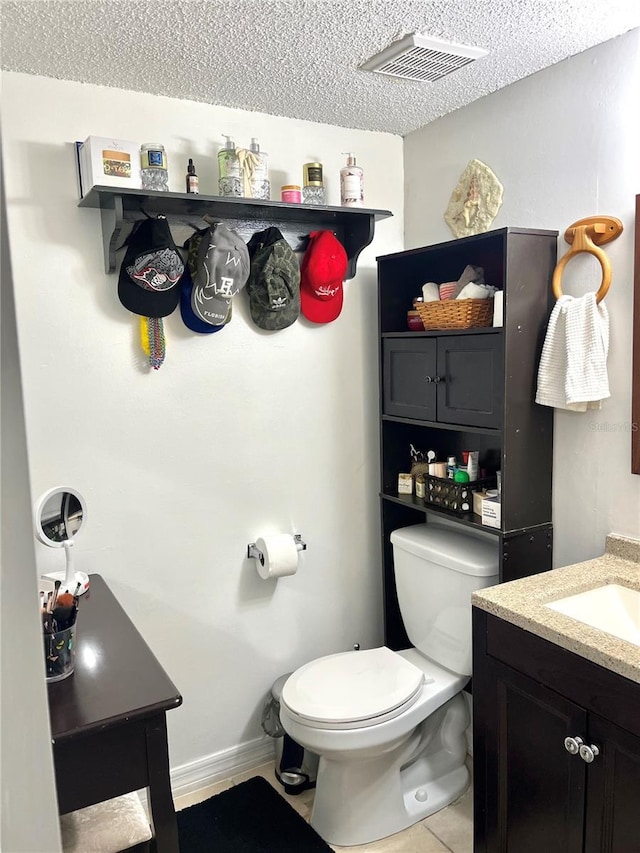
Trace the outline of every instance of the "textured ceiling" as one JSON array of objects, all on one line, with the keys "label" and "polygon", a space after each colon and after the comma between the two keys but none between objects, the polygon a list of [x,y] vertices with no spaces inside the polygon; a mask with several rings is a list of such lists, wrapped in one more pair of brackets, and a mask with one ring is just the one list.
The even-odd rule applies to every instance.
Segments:
[{"label": "textured ceiling", "polygon": [[[139,91],[354,128],[405,134],[479,98],[561,60],[640,25],[639,0],[173,0],[99,2],[92,0],[11,2],[3,0],[0,4],[2,69]],[[412,83],[358,70],[358,65],[395,39],[414,32],[488,49],[489,55],[435,83]]]}]

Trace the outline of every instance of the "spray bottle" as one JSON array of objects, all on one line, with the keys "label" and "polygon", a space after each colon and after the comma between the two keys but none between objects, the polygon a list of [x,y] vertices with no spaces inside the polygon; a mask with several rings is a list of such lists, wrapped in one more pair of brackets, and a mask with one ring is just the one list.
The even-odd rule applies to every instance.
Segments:
[{"label": "spray bottle", "polygon": [[341,205],[351,207],[362,207],[364,202],[363,183],[363,169],[356,165],[356,159],[354,154],[350,152],[343,152],[347,157],[347,164],[340,171]]}]

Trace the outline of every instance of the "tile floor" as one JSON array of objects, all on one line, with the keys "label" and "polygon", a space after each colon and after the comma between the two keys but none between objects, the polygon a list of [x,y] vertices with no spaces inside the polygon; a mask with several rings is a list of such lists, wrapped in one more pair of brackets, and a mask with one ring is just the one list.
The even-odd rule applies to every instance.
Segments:
[{"label": "tile floor", "polygon": [[[333,847],[333,851],[350,851],[350,853],[472,853],[473,848],[472,835],[472,793],[469,789],[457,802],[404,831],[374,843],[353,847]],[[310,815],[314,792],[311,790],[295,796],[288,796],[275,778],[273,762],[271,762],[215,784],[209,787],[176,799],[175,804],[177,810],[193,805],[254,776],[261,775],[275,788],[292,807],[308,820]]]}]

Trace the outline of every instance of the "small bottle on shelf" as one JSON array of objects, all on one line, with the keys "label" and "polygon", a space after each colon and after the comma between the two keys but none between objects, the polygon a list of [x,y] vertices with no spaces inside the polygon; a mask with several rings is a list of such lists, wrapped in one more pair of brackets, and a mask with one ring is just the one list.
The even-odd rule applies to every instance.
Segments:
[{"label": "small bottle on shelf", "polygon": [[199,180],[195,170],[195,166],[192,159],[189,157],[186,178],[186,192],[189,194],[199,194]]}]

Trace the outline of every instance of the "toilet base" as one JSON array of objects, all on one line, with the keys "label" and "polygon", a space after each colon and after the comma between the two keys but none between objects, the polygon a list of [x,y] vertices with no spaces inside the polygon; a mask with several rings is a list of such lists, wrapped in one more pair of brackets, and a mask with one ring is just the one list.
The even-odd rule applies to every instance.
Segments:
[{"label": "toilet base", "polygon": [[470,777],[465,765],[466,751],[465,730],[470,721],[464,697],[457,694],[390,751],[358,760],[320,756],[315,798],[310,823],[327,843],[342,846],[355,846],[375,841],[405,829],[455,801],[469,787]]}]

